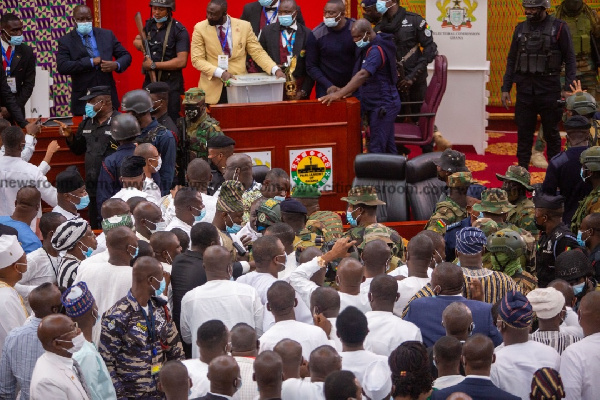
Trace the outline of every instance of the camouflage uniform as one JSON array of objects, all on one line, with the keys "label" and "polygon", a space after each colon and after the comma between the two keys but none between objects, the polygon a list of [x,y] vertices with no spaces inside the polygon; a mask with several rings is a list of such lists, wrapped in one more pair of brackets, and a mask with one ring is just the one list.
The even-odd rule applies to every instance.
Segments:
[{"label": "camouflage uniform", "polygon": [[265,229],[274,224],[282,221],[281,216],[280,205],[280,201],[273,199],[269,198],[262,204],[258,207],[257,212],[257,219],[256,224],[258,233],[263,233]]},{"label": "camouflage uniform", "polygon": [[357,241],[357,246],[361,253],[368,241],[379,239],[386,241],[390,247],[392,252],[392,256],[401,260],[405,260],[405,250],[402,238],[398,233],[398,232],[380,223],[376,223],[363,227],[355,227],[344,233],[343,237],[347,237],[353,240]]},{"label": "camouflage uniform", "polygon": [[[184,138],[189,141],[188,149],[190,153],[190,159],[199,158],[207,159],[208,154],[207,145],[208,140],[213,137],[223,135],[222,131],[217,120],[208,115],[205,110],[203,114],[196,121],[187,123],[186,137]],[[184,107],[186,104],[195,105],[204,103],[205,92],[198,88],[190,88],[185,94],[185,98],[183,102]]]},{"label": "camouflage uniform", "polygon": [[[513,204],[515,207],[508,212],[507,222],[517,226],[532,233],[534,236],[538,234],[538,230],[535,224],[535,207],[532,200],[525,197]],[[534,189],[530,184],[530,174],[526,169],[520,166],[513,165],[508,167],[505,175],[503,175],[496,173],[497,178],[501,181],[510,181],[515,182],[523,186],[526,190],[530,191]]]},{"label": "camouflage uniform", "polygon": [[173,360],[181,360],[185,358],[177,330],[166,309],[166,302],[153,296],[148,304],[151,319],[147,319],[143,310],[130,291],[126,296],[120,300],[105,313],[101,323],[101,334],[99,351],[104,360],[119,399],[127,398],[146,399],[164,399],[164,394],[158,391],[157,387],[159,370],[166,361]]},{"label": "camouflage uniform", "polygon": [[[433,213],[425,227],[426,230],[431,230],[445,235],[446,226],[442,226],[439,221],[442,220],[445,224],[450,225],[463,220],[467,215],[466,207],[462,207],[447,195],[444,200],[437,203]],[[454,173],[448,177],[448,188],[464,188],[466,194],[466,189],[472,184],[472,177],[471,172],[458,172]]]},{"label": "camouflage uniform", "polygon": [[[300,234],[300,236],[309,232],[311,232],[324,237],[325,241],[331,241],[341,237],[343,233],[343,226],[341,218],[337,213],[330,211],[317,211],[307,217],[306,228]],[[298,184],[292,193],[291,197],[302,201],[302,199],[319,199],[321,194],[317,187],[315,186],[303,184]]]},{"label": "camouflage uniform", "polygon": [[[572,218],[570,229],[574,233],[578,232],[582,221],[588,214],[600,212],[600,186],[593,189],[588,196],[585,197],[579,204],[578,208]],[[600,171],[600,146],[595,146],[587,149],[582,152],[580,158],[581,164],[593,173]]]}]

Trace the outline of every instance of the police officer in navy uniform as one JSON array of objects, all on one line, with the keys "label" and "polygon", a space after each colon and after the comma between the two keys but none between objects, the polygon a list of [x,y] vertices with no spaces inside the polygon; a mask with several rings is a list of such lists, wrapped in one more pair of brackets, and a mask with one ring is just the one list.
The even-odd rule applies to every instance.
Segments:
[{"label": "police officer in navy uniform", "polygon": [[547,14],[547,10],[550,6],[550,0],[522,0],[527,20],[517,25],[514,32],[507,60],[506,70],[503,80],[501,103],[507,108],[511,104],[510,93],[514,82],[517,87],[517,99],[515,107],[515,119],[518,129],[518,144],[517,151],[518,165],[528,169],[532,152],[533,136],[539,114],[547,144],[547,154],[549,160],[560,152],[560,140],[558,124],[562,116],[562,107],[558,102],[561,98],[561,87],[560,74],[563,63],[565,70],[565,83],[564,90],[568,92],[576,76],[576,63],[571,36],[568,26],[565,22]]},{"label": "police officer in navy uniform", "polygon": [[66,137],[67,144],[72,152],[78,155],[85,154],[85,175],[86,189],[90,198],[89,219],[92,229],[99,229],[100,212],[96,206],[97,183],[100,173],[102,162],[105,158],[116,151],[118,145],[111,137],[111,122],[114,117],[120,114],[113,106],[111,98],[111,88],[107,86],[98,86],[90,89],[86,95],[78,100],[86,101],[86,117],[80,124],[75,135],[71,134],[70,128],[65,125],[59,128],[60,134]]},{"label": "police officer in navy uniform", "polygon": [[[172,14],[175,9],[175,0],[151,0],[149,4],[152,11],[152,17],[146,21],[145,30],[151,54],[143,61],[143,70],[148,71],[155,71],[157,81],[168,83],[170,88],[169,96],[168,113],[172,120],[176,121],[180,117],[181,97],[185,92],[182,70],[186,67],[190,50],[190,39],[188,31],[183,24],[173,18]],[[142,44],[139,34],[134,41],[134,45],[138,50],[142,51]],[[145,75],[144,88],[150,83],[150,74]]]},{"label": "police officer in navy uniform", "polygon": [[553,196],[537,191],[534,193],[533,200],[535,207],[535,223],[541,234],[537,247],[536,260],[536,271],[539,287],[544,288],[555,278],[555,262],[557,257],[563,252],[579,248],[577,240],[567,225],[563,223],[562,218],[564,210],[564,196]]}]

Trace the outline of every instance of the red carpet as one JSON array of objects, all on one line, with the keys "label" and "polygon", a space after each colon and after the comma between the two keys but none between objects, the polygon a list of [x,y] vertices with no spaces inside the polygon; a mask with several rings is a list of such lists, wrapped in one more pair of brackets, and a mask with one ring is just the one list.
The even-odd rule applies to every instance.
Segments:
[{"label": "red carpet", "polygon": [[[478,155],[472,146],[453,146],[453,149],[463,152],[466,156],[466,163],[473,174],[473,177],[480,183],[488,187],[500,187],[501,183],[494,174],[499,173],[504,174],[509,166],[517,164],[516,152],[517,146],[517,136],[516,132],[508,132],[488,131],[488,146],[484,155]],[[532,184],[543,182],[546,170],[530,166],[531,180]],[[415,157],[421,153],[420,147],[416,146],[407,146],[411,151],[409,158]],[[565,140],[563,137],[563,147]]]}]

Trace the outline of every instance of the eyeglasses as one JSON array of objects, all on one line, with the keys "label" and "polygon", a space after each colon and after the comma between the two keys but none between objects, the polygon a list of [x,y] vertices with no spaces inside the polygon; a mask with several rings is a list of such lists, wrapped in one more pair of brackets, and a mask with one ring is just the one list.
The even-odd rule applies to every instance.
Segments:
[{"label": "eyeglasses", "polygon": [[68,332],[62,334],[56,337],[54,340],[65,342],[71,342],[71,340],[67,340],[57,339],[59,338],[67,335],[73,333],[77,333],[79,330],[78,324],[77,322],[73,322],[74,329]]}]

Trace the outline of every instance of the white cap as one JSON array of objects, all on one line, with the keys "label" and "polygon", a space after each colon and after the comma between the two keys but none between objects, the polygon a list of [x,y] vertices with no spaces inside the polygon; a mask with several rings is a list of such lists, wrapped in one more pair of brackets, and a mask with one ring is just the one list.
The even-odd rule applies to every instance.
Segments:
[{"label": "white cap", "polygon": [[526,296],[531,304],[533,310],[540,319],[550,319],[558,315],[562,310],[565,304],[565,299],[563,294],[552,286],[547,288],[539,288],[532,291]]},{"label": "white cap", "polygon": [[6,235],[0,236],[0,269],[5,268],[13,264],[21,258],[25,253],[18,241],[17,236],[4,234]]},{"label": "white cap", "polygon": [[370,364],[366,370],[363,379],[363,390],[368,397],[373,400],[380,400],[388,398],[392,389],[391,374],[387,363],[381,361],[377,361]]}]

